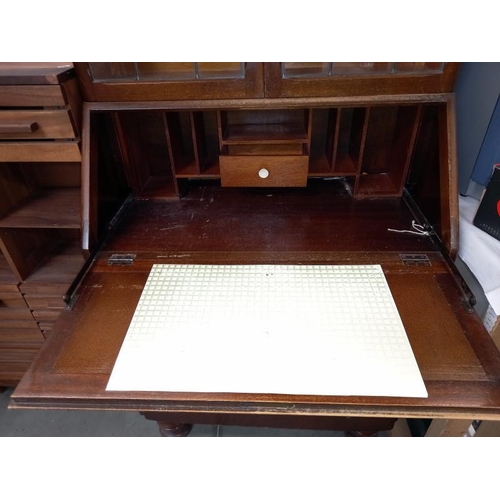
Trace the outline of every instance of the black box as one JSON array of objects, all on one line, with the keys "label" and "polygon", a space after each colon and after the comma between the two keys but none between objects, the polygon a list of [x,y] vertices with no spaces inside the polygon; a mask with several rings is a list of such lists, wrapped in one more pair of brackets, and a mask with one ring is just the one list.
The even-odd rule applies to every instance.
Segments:
[{"label": "black box", "polygon": [[498,240],[500,240],[500,164],[494,165],[493,173],[483,194],[476,214],[473,223],[476,226]]}]

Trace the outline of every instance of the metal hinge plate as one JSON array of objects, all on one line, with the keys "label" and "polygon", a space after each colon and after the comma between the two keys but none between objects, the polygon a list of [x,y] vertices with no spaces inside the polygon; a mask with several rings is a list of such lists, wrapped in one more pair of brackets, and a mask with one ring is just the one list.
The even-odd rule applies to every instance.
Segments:
[{"label": "metal hinge plate", "polygon": [[426,254],[400,254],[400,258],[401,258],[405,266],[431,266],[431,262]]},{"label": "metal hinge plate", "polygon": [[109,257],[108,261],[108,265],[111,266],[121,266],[132,265],[134,262],[136,255],[137,254],[113,254]]}]

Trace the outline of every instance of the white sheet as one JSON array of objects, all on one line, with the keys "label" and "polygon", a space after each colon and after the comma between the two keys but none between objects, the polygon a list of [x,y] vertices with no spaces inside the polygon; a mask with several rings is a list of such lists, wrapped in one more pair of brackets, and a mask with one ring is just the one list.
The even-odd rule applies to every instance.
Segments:
[{"label": "white sheet", "polygon": [[255,393],[427,397],[426,389],[383,272],[380,266],[268,265],[173,265],[153,266],[110,378],[107,390]]},{"label": "white sheet", "polygon": [[459,201],[460,224],[459,249],[459,256],[466,263],[481,285],[485,293],[487,299],[497,315],[500,315],[500,242],[472,224],[479,205],[479,201],[471,197],[464,197],[460,196]]}]

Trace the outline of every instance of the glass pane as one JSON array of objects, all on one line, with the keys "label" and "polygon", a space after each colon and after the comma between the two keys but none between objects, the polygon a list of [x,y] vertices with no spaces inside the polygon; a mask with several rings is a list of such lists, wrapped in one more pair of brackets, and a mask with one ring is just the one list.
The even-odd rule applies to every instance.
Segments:
[{"label": "glass pane", "polygon": [[433,63],[423,62],[399,62],[395,64],[395,72],[412,72],[416,73],[427,72],[431,71],[442,72],[445,63],[439,63],[431,62]]},{"label": "glass pane", "polygon": [[336,75],[355,74],[391,73],[393,67],[393,63],[385,62],[333,62],[332,74]]},{"label": "glass pane", "polygon": [[244,63],[238,62],[199,62],[198,65],[199,78],[205,79],[212,78],[227,79],[240,78],[244,78],[245,72]]},{"label": "glass pane", "polygon": [[191,62],[137,62],[137,67],[139,80],[187,80],[196,78],[195,69],[195,63]]},{"label": "glass pane", "polygon": [[90,66],[94,81],[117,80],[135,80],[137,76],[135,66],[135,64],[131,62],[90,62]]},{"label": "glass pane", "polygon": [[314,76],[318,77],[325,76],[329,76],[331,63],[327,62],[286,62],[282,64],[282,70],[284,78],[297,77]]}]

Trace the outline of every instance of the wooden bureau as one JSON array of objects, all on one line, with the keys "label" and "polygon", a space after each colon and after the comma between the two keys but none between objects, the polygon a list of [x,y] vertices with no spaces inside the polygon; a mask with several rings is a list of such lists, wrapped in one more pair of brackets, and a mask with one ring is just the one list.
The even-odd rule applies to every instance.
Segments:
[{"label": "wooden bureau", "polygon": [[[83,94],[81,248],[92,255],[90,268],[74,295],[72,306],[61,314],[50,337],[12,396],[12,408],[76,408],[139,411],[160,423],[163,434],[184,434],[192,423],[209,423],[346,429],[370,432],[391,428],[396,418],[500,419],[500,354],[471,307],[474,299],[453,265],[458,243],[458,220],[454,97],[452,91],[457,65],[444,63],[287,63],[75,63]],[[105,390],[115,360],[149,272],[154,263],[243,264],[381,264],[393,295],[428,390],[429,398],[330,397],[301,395],[116,392]],[[412,229],[412,220],[421,224],[429,235],[387,231]],[[53,303],[47,298],[31,297],[33,306],[44,307]]]}]

